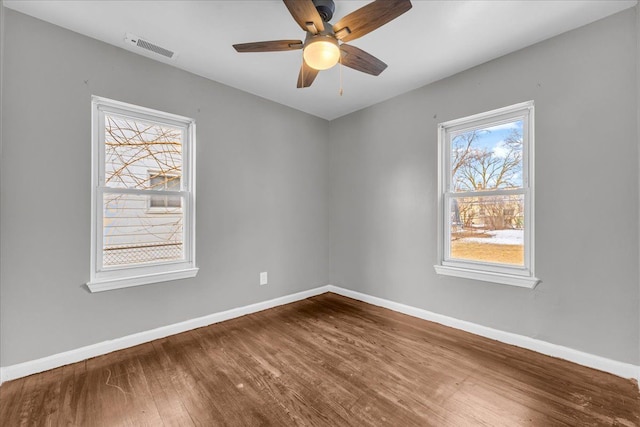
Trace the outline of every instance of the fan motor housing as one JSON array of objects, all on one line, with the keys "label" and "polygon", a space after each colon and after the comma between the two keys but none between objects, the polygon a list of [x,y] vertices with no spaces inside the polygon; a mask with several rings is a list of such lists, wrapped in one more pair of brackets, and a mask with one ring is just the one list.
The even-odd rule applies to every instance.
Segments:
[{"label": "fan motor housing", "polygon": [[335,9],[335,5],[333,0],[313,0],[313,3],[321,17],[324,22],[328,22],[332,19]]}]

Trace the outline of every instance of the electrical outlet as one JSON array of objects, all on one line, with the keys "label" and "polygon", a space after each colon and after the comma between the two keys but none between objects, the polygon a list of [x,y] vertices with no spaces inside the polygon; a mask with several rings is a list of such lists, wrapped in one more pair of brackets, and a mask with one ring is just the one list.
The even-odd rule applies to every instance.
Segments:
[{"label": "electrical outlet", "polygon": [[268,284],[268,276],[267,272],[261,272],[260,275],[260,286]]}]

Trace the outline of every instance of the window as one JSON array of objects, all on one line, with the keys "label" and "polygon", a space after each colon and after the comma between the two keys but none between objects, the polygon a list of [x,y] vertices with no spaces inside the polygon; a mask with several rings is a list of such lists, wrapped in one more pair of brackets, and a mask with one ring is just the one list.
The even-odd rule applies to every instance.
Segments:
[{"label": "window", "polygon": [[191,119],[98,97],[92,98],[92,234],[91,277],[88,287],[93,292],[196,276],[198,270],[195,265],[195,161],[195,122]]},{"label": "window", "polygon": [[534,105],[532,101],[440,124],[438,128],[439,136],[439,174],[438,263],[434,266],[438,274],[448,275],[532,288],[540,281],[534,275],[534,229],[533,140]]},{"label": "window", "polygon": [[[180,187],[180,176],[174,175],[163,175],[162,172],[156,172],[148,175],[151,188],[157,190],[179,191]],[[168,213],[172,211],[165,208],[181,208],[181,197],[177,196],[171,196],[163,195],[165,196],[151,195],[149,208],[161,208],[156,212]]]}]

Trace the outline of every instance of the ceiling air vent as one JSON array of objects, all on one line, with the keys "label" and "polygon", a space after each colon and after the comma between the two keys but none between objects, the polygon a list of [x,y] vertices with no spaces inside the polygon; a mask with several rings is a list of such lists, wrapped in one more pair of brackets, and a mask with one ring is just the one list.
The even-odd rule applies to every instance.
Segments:
[{"label": "ceiling air vent", "polygon": [[125,41],[130,44],[137,47],[138,49],[142,49],[167,58],[171,59],[175,59],[178,55],[176,53],[168,49],[162,47],[127,32],[126,36]]}]

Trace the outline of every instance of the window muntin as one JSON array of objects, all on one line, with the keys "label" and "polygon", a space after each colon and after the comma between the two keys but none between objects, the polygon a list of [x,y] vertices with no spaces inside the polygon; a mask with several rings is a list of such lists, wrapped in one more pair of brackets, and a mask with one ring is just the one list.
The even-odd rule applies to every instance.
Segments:
[{"label": "window muntin", "polygon": [[193,120],[174,115],[101,98],[93,97],[93,181],[92,190],[94,202],[92,225],[92,263],[90,289],[95,291],[195,276],[197,270],[195,266],[194,215],[194,163],[195,125]]},{"label": "window muntin", "polygon": [[[441,124],[439,128],[439,142],[440,158],[439,259],[436,269],[438,273],[475,278],[503,283],[515,281],[504,276],[517,276],[517,285],[522,286],[522,278],[531,278],[531,282],[538,283],[533,274],[533,188],[532,183],[533,101]],[[457,274],[462,270],[468,270],[462,274]]]}]

